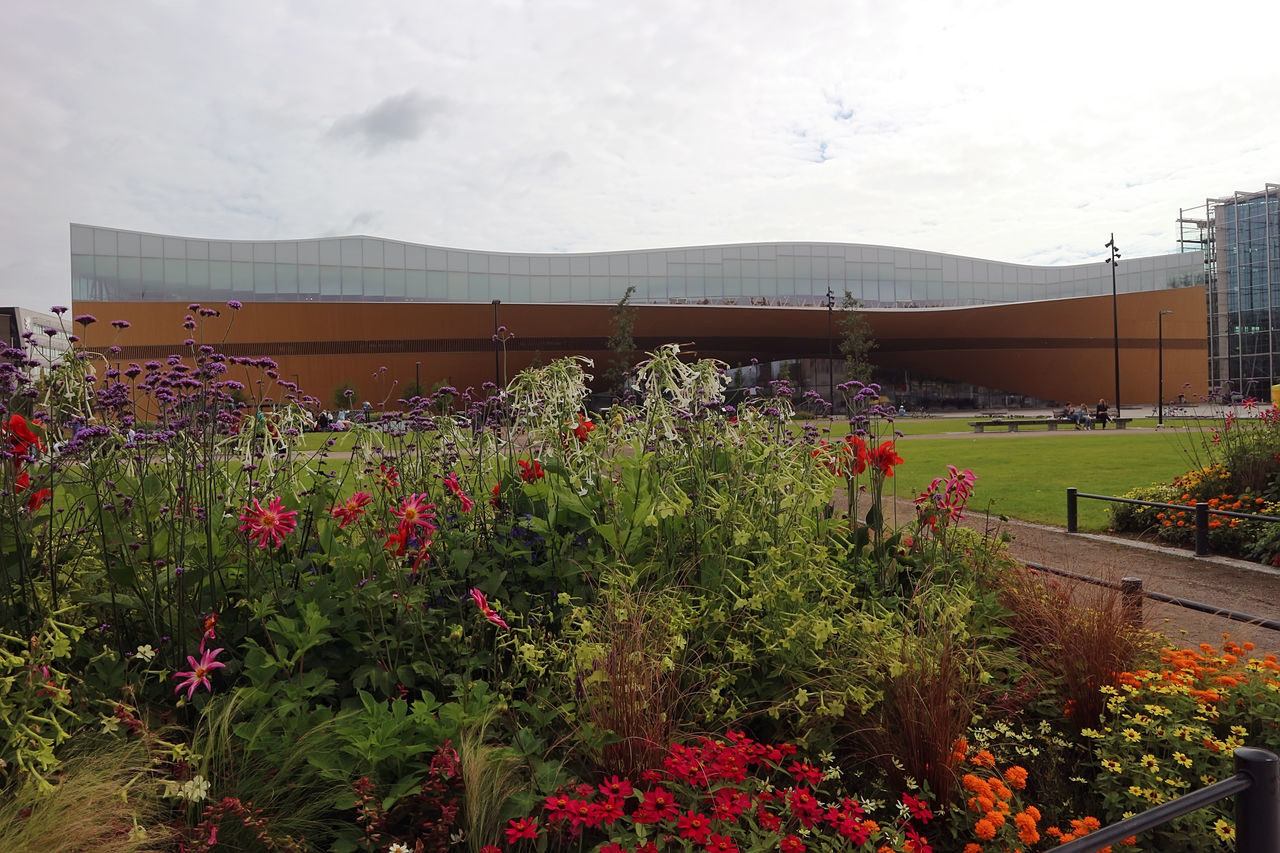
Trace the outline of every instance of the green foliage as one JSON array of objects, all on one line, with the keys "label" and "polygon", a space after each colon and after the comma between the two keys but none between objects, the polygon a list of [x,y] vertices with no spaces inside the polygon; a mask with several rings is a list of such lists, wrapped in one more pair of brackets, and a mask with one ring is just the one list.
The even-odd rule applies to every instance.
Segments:
[{"label": "green foliage", "polygon": [[845,379],[865,383],[871,382],[872,366],[869,355],[877,346],[865,314],[859,311],[859,304],[849,291],[844,291],[837,326],[840,337],[839,350],[845,357]]},{"label": "green foliage", "polygon": [[629,285],[624,294],[610,312],[611,322],[611,333],[606,345],[612,354],[612,359],[604,378],[607,389],[620,397],[626,390],[626,374],[634,360],[635,350],[634,333],[637,311],[631,301],[636,289],[634,285]]},{"label": "green foliage", "polygon": [[351,408],[360,401],[360,396],[354,385],[348,381],[344,381],[333,389],[331,399],[335,409],[345,410]]}]

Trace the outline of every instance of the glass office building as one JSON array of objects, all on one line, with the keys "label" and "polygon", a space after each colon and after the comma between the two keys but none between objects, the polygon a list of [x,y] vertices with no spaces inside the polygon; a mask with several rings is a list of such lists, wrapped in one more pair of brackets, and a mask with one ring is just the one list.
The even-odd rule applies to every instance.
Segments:
[{"label": "glass office building", "polygon": [[[575,254],[530,254],[461,250],[366,237],[271,241],[238,241],[195,239],[73,224],[70,233],[73,299],[94,302],[136,301],[175,302],[235,299],[244,302],[296,302],[615,303],[633,286],[632,302],[656,304],[823,305],[829,289],[838,300],[847,291],[864,306],[892,308],[968,306],[1110,294],[1112,273],[1105,262],[1065,266],[1036,266],[880,246],[833,243],[764,243]],[[1192,252],[1122,260],[1116,286],[1124,293],[1198,285],[1203,281],[1203,261]]]},{"label": "glass office building", "polygon": [[1232,393],[1264,399],[1269,398],[1269,387],[1280,379],[1280,235],[1280,184],[1267,183],[1262,191],[1236,193],[1231,197],[1208,199],[1204,205],[1181,213],[1182,245],[1203,251],[1207,288],[1210,366],[1210,382],[1217,387],[1229,385]]}]

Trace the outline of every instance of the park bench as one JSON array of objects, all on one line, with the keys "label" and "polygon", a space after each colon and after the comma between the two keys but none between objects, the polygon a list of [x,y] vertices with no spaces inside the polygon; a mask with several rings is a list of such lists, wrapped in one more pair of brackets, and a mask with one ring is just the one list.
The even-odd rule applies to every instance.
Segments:
[{"label": "park bench", "polygon": [[[975,433],[982,433],[987,428],[993,428],[1002,427],[1011,432],[1015,432],[1024,427],[1043,427],[1051,431],[1056,431],[1060,425],[1068,427],[1076,426],[1071,421],[1057,418],[996,418],[985,420],[971,421],[967,422],[973,429]],[[1114,425],[1116,429],[1124,429],[1133,418],[1110,418],[1109,423]]]}]

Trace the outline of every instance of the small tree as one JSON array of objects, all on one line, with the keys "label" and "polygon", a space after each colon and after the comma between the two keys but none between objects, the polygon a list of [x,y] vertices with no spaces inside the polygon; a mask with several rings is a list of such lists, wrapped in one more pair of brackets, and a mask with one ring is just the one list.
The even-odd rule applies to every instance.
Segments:
[{"label": "small tree", "polygon": [[333,401],[336,409],[348,409],[354,406],[359,399],[359,393],[349,381],[344,381],[334,389],[332,396]]},{"label": "small tree", "polygon": [[611,333],[607,345],[613,354],[611,363],[604,376],[608,390],[619,396],[625,392],[626,372],[632,367],[635,353],[634,330],[637,311],[630,301],[636,289],[632,284],[626,290],[623,296],[611,311]]},{"label": "small tree", "polygon": [[872,336],[870,326],[863,312],[858,311],[859,304],[849,291],[845,291],[842,302],[838,326],[840,337],[839,351],[845,356],[845,379],[866,383],[870,381],[872,373],[872,365],[868,354],[878,346]]}]

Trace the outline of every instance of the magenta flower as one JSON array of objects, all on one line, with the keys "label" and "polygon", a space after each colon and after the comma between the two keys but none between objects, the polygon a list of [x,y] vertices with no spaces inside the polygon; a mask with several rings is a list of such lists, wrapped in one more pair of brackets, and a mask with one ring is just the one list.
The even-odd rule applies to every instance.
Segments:
[{"label": "magenta flower", "polygon": [[227,307],[233,310],[240,310],[242,307],[242,303],[237,300],[229,300],[227,303]]},{"label": "magenta flower", "polygon": [[507,624],[488,603],[485,595],[477,588],[470,589],[470,595],[484,617],[490,622],[502,628],[510,628]]},{"label": "magenta flower", "polygon": [[467,496],[460,485],[456,472],[449,472],[451,473],[442,479],[447,488],[460,500],[463,512],[467,513],[471,512],[475,502]]},{"label": "magenta flower", "polygon": [[371,493],[361,491],[355,493],[341,504],[330,509],[332,516],[340,520],[340,528],[344,528],[356,520],[366,512],[365,508],[372,500]]},{"label": "magenta flower", "polygon": [[126,320],[113,320],[110,325],[118,329],[125,329],[131,326],[130,322]]},{"label": "magenta flower", "polygon": [[410,531],[415,527],[425,527],[429,533],[435,530],[436,526],[432,521],[435,517],[434,504],[424,502],[427,496],[423,494],[411,494],[405,500],[401,508],[390,511],[400,520],[400,531],[402,535]]},{"label": "magenta flower", "polygon": [[179,693],[183,688],[187,688],[189,701],[193,696],[196,688],[202,685],[212,693],[212,687],[209,677],[212,670],[226,666],[214,658],[224,650],[220,648],[211,650],[205,649],[202,640],[201,649],[202,654],[199,662],[192,656],[188,655],[188,660],[193,670],[185,672],[176,672],[172,677],[184,679],[175,688],[175,693]]}]

